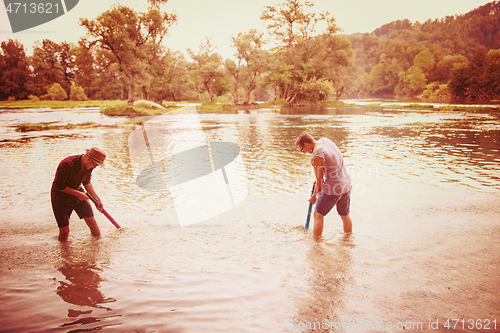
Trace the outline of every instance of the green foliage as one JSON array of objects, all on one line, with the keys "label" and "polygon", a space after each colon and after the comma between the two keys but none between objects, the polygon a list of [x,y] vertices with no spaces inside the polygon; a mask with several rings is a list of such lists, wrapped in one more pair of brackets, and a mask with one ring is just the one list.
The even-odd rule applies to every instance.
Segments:
[{"label": "green foliage", "polygon": [[414,59],[414,66],[419,69],[423,71],[422,72],[426,73],[430,71],[434,66],[434,60],[433,56],[428,50],[424,50],[417,54]]},{"label": "green foliage", "polygon": [[120,101],[75,101],[67,100],[61,101],[43,100],[37,97],[32,95],[32,100],[19,100],[12,102],[0,102],[0,107],[6,109],[13,109],[36,108],[48,108],[50,109],[67,108],[96,107],[107,106],[119,104],[124,103]]},{"label": "green foliage", "polygon": [[396,61],[387,61],[383,60],[374,67],[370,72],[366,79],[366,82],[363,89],[363,92],[369,95],[384,96],[388,96],[394,94],[394,90],[399,81],[399,75],[402,71],[402,68],[398,65]]},{"label": "green foliage", "polygon": [[164,56],[153,61],[151,65],[151,79],[147,84],[147,89],[150,93],[150,99],[157,101],[160,103],[164,100],[170,100],[174,101],[185,100],[194,100],[196,97],[195,85],[189,74],[189,65],[182,54],[178,52],[167,51]]},{"label": "green foliage", "polygon": [[178,17],[173,14],[162,13],[159,9],[159,5],[165,1],[152,0],[150,9],[145,13],[138,13],[128,7],[120,5],[115,6],[111,9],[100,14],[95,20],[81,19],[80,23],[87,31],[88,38],[92,39],[92,44],[97,44],[102,49],[108,51],[112,58],[112,62],[117,63],[119,70],[127,79],[129,83],[128,103],[133,104],[135,97],[135,89],[136,81],[147,81],[150,77],[149,69],[151,61],[160,53],[162,40],[172,25],[176,23]]},{"label": "green foliage", "polygon": [[458,63],[454,65],[449,83],[449,88],[455,96],[468,99],[500,99],[500,50],[490,50],[487,54],[483,50],[479,50],[471,61],[466,63]]},{"label": "green foliage", "polygon": [[65,125],[52,125],[44,123],[23,123],[16,126],[15,131],[20,132],[42,131],[51,130],[59,130],[63,129],[70,130],[68,129],[87,127],[85,128],[92,127],[100,127],[105,125],[98,124],[94,122],[85,122],[83,123],[74,124],[68,123]]},{"label": "green foliage", "polygon": [[69,99],[71,100],[78,101],[84,101],[88,100],[88,98],[84,91],[85,90],[81,87],[76,85],[75,82],[72,82],[70,90],[70,95]]},{"label": "green foliage", "polygon": [[428,84],[422,93],[422,97],[429,98],[437,98],[442,99],[451,97],[449,89],[447,84],[442,84],[440,85],[435,82]]},{"label": "green foliage", "polygon": [[98,79],[101,77],[97,75],[98,69],[97,63],[91,48],[85,44],[81,41],[78,46],[74,48],[75,60],[75,67],[79,69],[74,73],[74,81],[78,86],[82,87],[86,95],[91,98],[95,98],[96,92],[103,88],[103,86],[99,84]]},{"label": "green foliage", "polygon": [[[348,40],[337,34],[340,30],[336,24],[334,18],[328,13],[319,13],[311,12],[313,2],[297,0],[287,0],[276,6],[266,6],[261,16],[262,21],[268,22],[268,29],[275,40],[277,47],[276,55],[269,61],[271,68],[271,74],[267,79],[268,84],[288,103],[298,103],[302,100],[306,101],[316,98],[320,98],[335,85],[337,91],[342,91],[349,80],[345,76],[348,72],[343,69],[352,65],[353,53]],[[330,81],[328,88],[325,81]]]},{"label": "green foliage", "polygon": [[[500,2],[491,2],[463,15],[448,16],[441,19],[429,20],[424,23],[412,23],[408,20],[400,20],[389,23],[377,29],[371,34],[357,34],[349,36],[355,55],[355,67],[361,70],[354,73],[352,87],[349,93],[365,94],[377,96],[385,95],[390,91],[388,82],[393,81],[393,74],[382,80],[382,76],[374,74],[388,73],[379,64],[383,62],[395,64],[401,68],[399,75],[403,81],[398,81],[393,93],[397,93],[407,96],[412,96],[422,88],[422,79],[414,69],[410,71],[411,66],[418,68],[423,72],[428,83],[436,82],[437,86],[447,84],[452,78],[452,68],[457,64],[472,61],[482,47],[486,51],[500,49],[500,34],[496,33],[500,30]],[[492,93],[483,93],[484,82],[495,82],[490,79],[474,79],[467,87],[473,91],[467,92],[459,87],[465,82],[459,82],[461,74],[456,72],[454,82],[450,85],[458,87],[451,92],[460,92],[459,96],[470,98],[480,98],[470,96],[486,96]],[[377,82],[385,88],[379,89],[373,84]],[[431,92],[427,89],[424,89],[427,96]],[[370,79],[366,78],[366,74],[370,74]],[[441,95],[446,95],[443,90]]]},{"label": "green foliage", "polygon": [[408,96],[416,96],[422,93],[426,86],[426,80],[425,75],[421,68],[414,66],[405,72],[400,74],[400,79],[398,84],[395,89],[395,93],[399,95]]},{"label": "green foliage", "polygon": [[130,105],[127,103],[120,103],[113,105],[105,106],[101,106],[101,113],[110,116],[129,116],[133,117],[136,116],[150,116],[159,115],[168,112],[179,107],[176,106],[170,106],[167,108],[157,109],[146,103],[138,105]]},{"label": "green foliage", "polygon": [[59,83],[54,83],[51,88],[49,88],[48,92],[48,96],[49,96],[51,100],[60,101],[68,99],[68,96],[64,89],[63,89]]},{"label": "green foliage", "polygon": [[192,74],[193,76],[193,80],[200,90],[204,91],[208,94],[210,102],[214,102],[215,96],[221,96],[230,89],[224,78],[223,59],[219,54],[214,51],[214,48],[209,39],[207,38],[205,42],[200,45],[198,53],[194,53],[191,49],[188,49],[189,54],[194,61]]},{"label": "green foliage", "polygon": [[239,96],[238,88],[241,87],[244,92],[245,98],[245,103],[250,103],[251,99],[251,95],[253,91],[265,85],[265,74],[270,68],[269,63],[270,53],[262,48],[265,44],[262,33],[258,33],[254,28],[245,33],[240,33],[235,37],[232,38],[232,43],[237,52],[235,55],[237,58],[237,64],[230,60],[226,60],[225,67],[234,79],[233,95],[234,103],[237,104],[239,100]]},{"label": "green foliage", "polygon": [[447,83],[451,77],[452,70],[455,64],[462,63],[466,63],[467,59],[461,55],[448,55],[443,57],[443,59],[437,63],[434,72],[434,76],[432,77],[433,81],[440,83]]},{"label": "green foliage", "polygon": [[40,96],[46,94],[48,89],[55,83],[57,83],[67,92],[69,92],[71,76],[75,66],[69,58],[70,58],[68,49],[72,46],[70,44],[63,42],[59,44],[47,39],[43,39],[41,45],[38,41],[35,45],[31,59],[31,64],[33,68],[33,80],[30,89],[35,95]]},{"label": "green foliage", "polygon": [[0,101],[10,97],[13,97],[17,99],[23,99],[27,97],[29,93],[29,87],[31,83],[31,72],[29,68],[29,63],[23,46],[19,41],[10,39],[8,42],[2,41],[1,45],[0,60]]}]

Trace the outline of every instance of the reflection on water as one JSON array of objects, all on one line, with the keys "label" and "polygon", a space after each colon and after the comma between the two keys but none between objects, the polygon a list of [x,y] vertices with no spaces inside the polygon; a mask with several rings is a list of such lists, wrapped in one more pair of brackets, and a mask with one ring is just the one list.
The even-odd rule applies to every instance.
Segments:
[{"label": "reflection on water", "polygon": [[56,293],[67,303],[79,306],[89,306],[87,307],[110,309],[102,306],[102,304],[114,302],[114,299],[105,297],[99,290],[100,283],[102,280],[99,274],[107,264],[96,262],[98,256],[99,246],[92,247],[89,257],[84,256],[82,259],[82,254],[72,249],[70,244],[66,243],[61,245],[61,264],[57,268],[65,277],[67,281],[59,281],[60,285],[57,289]]},{"label": "reflection on water", "polygon": [[329,332],[334,329],[340,327],[344,319],[343,314],[347,306],[347,301],[349,297],[346,293],[346,287],[355,282],[351,272],[352,258],[352,249],[355,245],[353,240],[354,236],[352,234],[338,237],[326,243],[320,243],[312,246],[307,252],[308,270],[307,293],[298,303],[300,306],[298,312],[290,322],[290,326],[305,329],[315,328],[313,332]]},{"label": "reflection on water", "polygon": [[[248,185],[248,196],[239,204],[220,215],[190,227],[181,227],[172,212],[172,197],[165,190],[140,188],[136,184],[137,171],[129,152],[129,138],[134,128],[75,129],[45,133],[13,133],[11,125],[29,119],[33,122],[57,121],[53,111],[0,112],[0,151],[2,163],[0,181],[0,327],[6,331],[21,332],[106,330],[132,332],[308,332],[291,327],[291,319],[303,322],[346,322],[360,318],[372,321],[423,321],[435,318],[500,319],[498,308],[500,211],[498,204],[500,184],[500,113],[458,112],[420,112],[353,107],[347,108],[268,110],[218,115],[203,114],[198,117],[206,142],[229,142],[238,146],[246,174],[239,179]],[[300,153],[293,144],[302,131],[309,131],[316,137],[329,136],[340,148],[354,183],[350,206],[354,235],[344,238],[340,218],[334,214],[326,216],[323,242],[316,244],[302,228],[307,212],[310,187],[314,179],[308,156]],[[93,145],[103,148],[109,154],[104,168],[95,169],[92,181],[108,212],[125,228],[119,233],[101,214],[95,213],[103,235],[99,241],[91,237],[85,223],[71,216],[71,242],[61,247],[57,240],[57,229],[50,206],[50,188],[59,160],[82,152]],[[189,134],[187,116],[170,114],[165,118],[177,129],[152,148],[156,161],[166,158],[163,154]],[[65,123],[102,117],[97,110],[66,110],[59,113]],[[334,329],[330,331],[356,332],[348,329]],[[105,118],[106,123],[123,121]]]},{"label": "reflection on water", "polygon": [[65,302],[73,306],[68,309],[67,317],[74,318],[82,317],[70,322],[65,323],[60,327],[71,327],[76,325],[92,325],[91,329],[87,326],[86,331],[95,330],[100,330],[105,327],[114,326],[117,324],[106,323],[110,318],[119,316],[120,315],[98,314],[93,314],[94,309],[102,309],[109,313],[112,309],[104,304],[115,302],[115,299],[105,296],[100,290],[101,284],[104,280],[100,275],[105,268],[109,265],[109,259],[103,256],[101,249],[102,244],[98,240],[94,240],[83,247],[79,246],[75,247],[71,241],[60,244],[60,260],[56,267],[59,272],[61,272],[65,279],[58,281],[59,285],[56,290],[56,294]]}]

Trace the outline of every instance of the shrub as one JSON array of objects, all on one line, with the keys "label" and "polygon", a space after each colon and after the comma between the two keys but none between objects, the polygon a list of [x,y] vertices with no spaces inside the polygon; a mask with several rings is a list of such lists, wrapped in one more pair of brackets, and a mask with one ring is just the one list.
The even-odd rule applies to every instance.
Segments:
[{"label": "shrub", "polygon": [[61,87],[59,83],[54,83],[50,89],[48,90],[48,94],[52,100],[56,100],[60,101],[65,100],[68,98],[67,94],[63,88]]},{"label": "shrub", "polygon": [[70,95],[69,99],[75,101],[84,101],[88,100],[88,98],[83,88],[75,84],[75,82],[72,82],[70,90]]},{"label": "shrub", "polygon": [[34,95],[29,95],[29,97],[28,97],[30,101],[37,102],[35,101],[40,101],[40,98]]},{"label": "shrub", "polygon": [[144,115],[144,113],[127,104],[121,104],[123,105],[109,106],[105,107],[101,107],[101,113],[102,113],[109,116],[140,116]]}]

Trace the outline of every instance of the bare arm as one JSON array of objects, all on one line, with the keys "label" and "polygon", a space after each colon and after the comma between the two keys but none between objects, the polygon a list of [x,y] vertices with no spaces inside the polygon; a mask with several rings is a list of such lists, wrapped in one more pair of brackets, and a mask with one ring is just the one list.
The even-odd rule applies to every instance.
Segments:
[{"label": "bare arm", "polygon": [[66,188],[61,191],[63,192],[72,195],[76,196],[80,201],[87,200],[89,199],[87,195],[84,193],[80,191],[73,189],[69,187],[66,187]]},{"label": "bare arm", "polygon": [[95,190],[93,187],[92,183],[87,183],[89,184],[84,185],[85,188],[88,193],[97,201],[96,205],[97,209],[101,212],[103,208],[103,205],[101,200],[95,191]]},{"label": "bare arm", "polygon": [[314,191],[309,201],[314,204],[316,201],[316,197],[317,195],[320,191],[323,184],[324,168],[325,162],[323,158],[317,156],[313,156],[311,159],[311,165],[313,166],[314,172],[316,179],[316,183],[314,189]]}]

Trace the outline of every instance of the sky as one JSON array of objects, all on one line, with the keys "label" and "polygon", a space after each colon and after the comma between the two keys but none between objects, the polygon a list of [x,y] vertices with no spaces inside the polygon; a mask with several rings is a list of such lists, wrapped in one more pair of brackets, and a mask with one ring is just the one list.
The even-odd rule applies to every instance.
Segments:
[{"label": "sky", "polygon": [[[265,6],[279,4],[282,0],[170,0],[162,8],[165,12],[178,14],[178,24],[173,26],[164,41],[165,46],[174,51],[180,51],[187,55],[186,48],[197,51],[200,44],[208,37],[218,53],[225,58],[232,58],[235,51],[231,47],[231,37],[251,29],[256,29],[261,32],[267,32],[266,25],[259,19]],[[437,19],[450,15],[463,14],[494,0],[336,0],[314,0],[314,11],[321,12],[327,11],[335,17],[337,24],[346,34],[371,32],[382,25],[397,20],[408,19],[412,22],[424,22],[430,19]],[[72,10],[60,17],[36,27],[13,34],[5,7],[0,4],[0,41],[6,41],[10,39],[17,39],[25,46],[27,54],[31,54],[36,40],[49,39],[58,43],[63,41],[75,43],[85,34],[85,30],[78,24],[80,18],[93,19],[117,3],[128,6],[137,11],[147,11],[147,0],[80,0]],[[39,0],[30,0],[34,2],[44,2]]]}]

